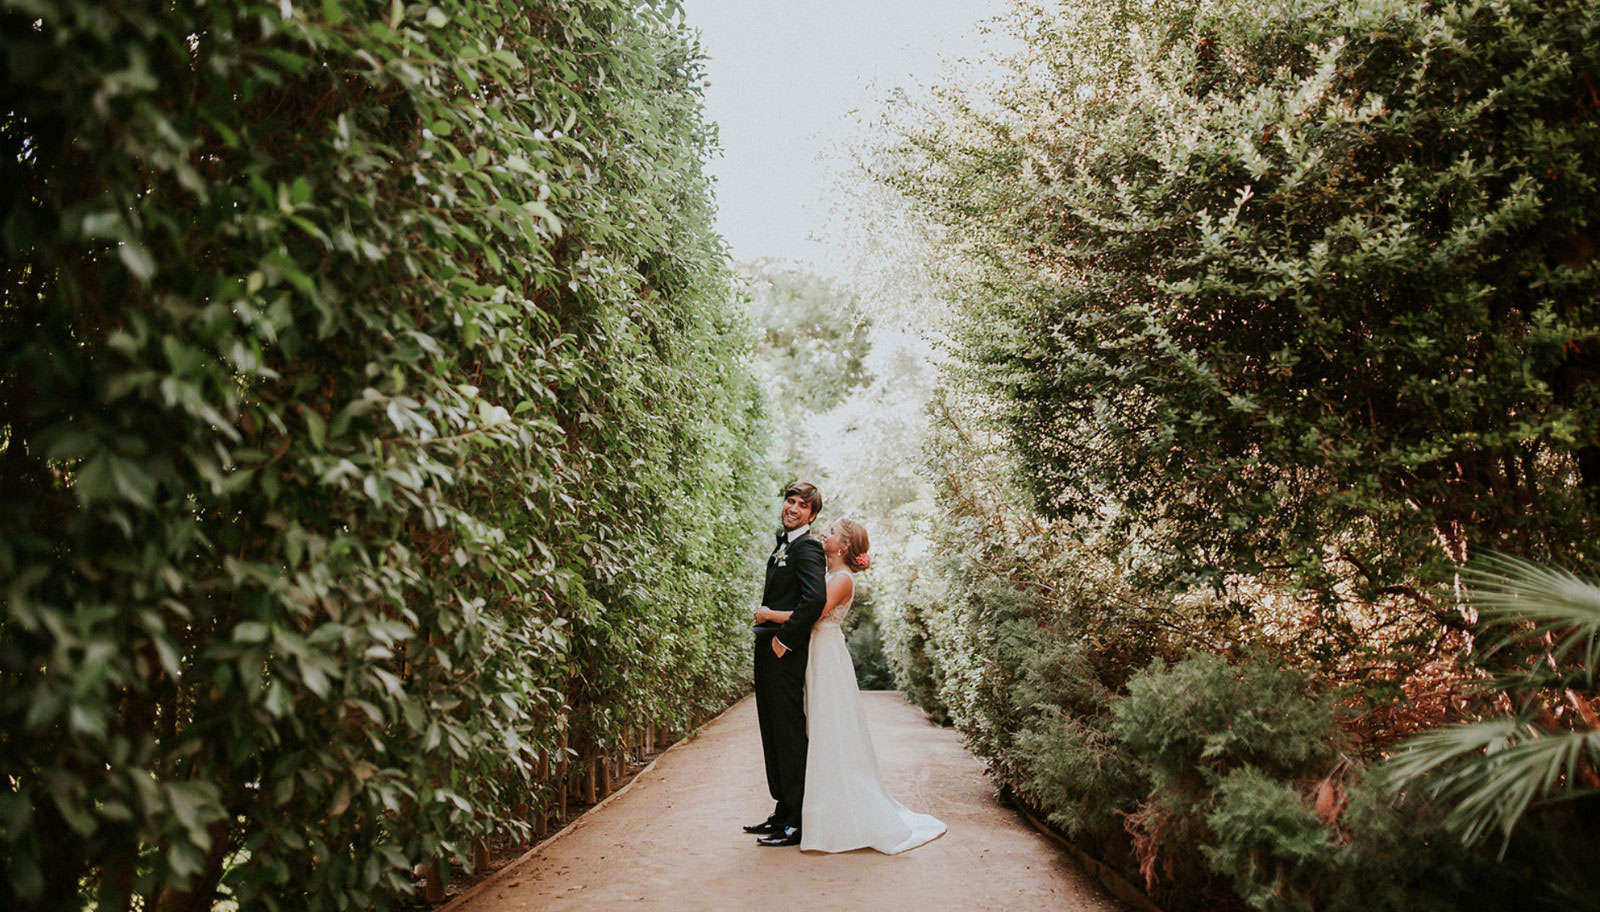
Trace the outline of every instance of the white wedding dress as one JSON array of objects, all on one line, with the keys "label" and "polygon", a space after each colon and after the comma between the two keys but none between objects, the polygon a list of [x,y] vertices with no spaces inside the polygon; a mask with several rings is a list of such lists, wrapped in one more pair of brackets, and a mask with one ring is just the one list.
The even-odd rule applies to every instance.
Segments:
[{"label": "white wedding dress", "polygon": [[853,602],[853,597],[817,621],[812,631],[805,680],[805,703],[809,744],[802,811],[801,850],[839,852],[869,847],[887,854],[896,854],[921,845],[945,833],[946,825],[935,817],[910,811],[884,791],[858,690],[853,665],[840,625]]}]

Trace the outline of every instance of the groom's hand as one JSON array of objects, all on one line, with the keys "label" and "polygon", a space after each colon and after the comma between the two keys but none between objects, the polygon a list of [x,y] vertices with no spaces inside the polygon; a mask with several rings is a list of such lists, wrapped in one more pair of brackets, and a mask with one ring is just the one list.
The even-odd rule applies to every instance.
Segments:
[{"label": "groom's hand", "polygon": [[771,641],[774,654],[781,659],[789,650],[774,636]]}]

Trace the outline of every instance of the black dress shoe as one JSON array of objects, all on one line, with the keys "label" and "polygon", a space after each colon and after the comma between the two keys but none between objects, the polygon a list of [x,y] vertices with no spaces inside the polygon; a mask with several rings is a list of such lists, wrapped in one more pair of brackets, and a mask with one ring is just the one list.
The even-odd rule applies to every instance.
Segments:
[{"label": "black dress shoe", "polygon": [[801,841],[801,832],[798,827],[789,826],[779,829],[775,829],[772,835],[764,836],[757,839],[757,844],[763,846],[792,846],[799,845]]},{"label": "black dress shoe", "polygon": [[768,820],[754,825],[746,825],[742,827],[743,831],[749,834],[760,835],[768,835],[777,832],[779,828],[777,824],[772,820]]}]

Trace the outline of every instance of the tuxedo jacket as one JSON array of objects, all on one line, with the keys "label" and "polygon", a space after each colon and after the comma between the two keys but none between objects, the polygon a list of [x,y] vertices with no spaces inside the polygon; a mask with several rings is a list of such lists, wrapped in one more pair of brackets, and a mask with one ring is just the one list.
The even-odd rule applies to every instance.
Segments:
[{"label": "tuxedo jacket", "polygon": [[783,562],[778,562],[776,550],[768,560],[761,604],[777,611],[793,611],[791,617],[784,623],[767,622],[757,625],[758,635],[764,639],[768,631],[779,639],[786,647],[803,653],[807,650],[812,627],[821,615],[826,603],[826,557],[821,542],[809,532],[788,544]]}]

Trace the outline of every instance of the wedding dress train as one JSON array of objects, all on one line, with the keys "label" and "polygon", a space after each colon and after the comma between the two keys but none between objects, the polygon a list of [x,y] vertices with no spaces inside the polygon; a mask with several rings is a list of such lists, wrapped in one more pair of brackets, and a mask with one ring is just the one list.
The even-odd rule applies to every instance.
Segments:
[{"label": "wedding dress train", "polygon": [[896,854],[921,845],[945,833],[946,825],[939,819],[907,809],[885,792],[860,699],[853,666],[840,625],[854,598],[818,620],[812,631],[805,682],[808,747],[801,833],[801,850],[839,852],[869,847],[887,854]]}]

